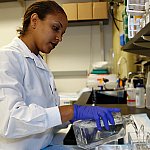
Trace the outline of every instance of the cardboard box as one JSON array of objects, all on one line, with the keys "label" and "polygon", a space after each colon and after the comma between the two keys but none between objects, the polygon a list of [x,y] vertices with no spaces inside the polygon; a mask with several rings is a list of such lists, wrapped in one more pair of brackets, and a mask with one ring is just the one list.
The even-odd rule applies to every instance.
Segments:
[{"label": "cardboard box", "polygon": [[69,21],[73,20],[77,20],[77,3],[65,3],[67,4],[62,4],[62,6],[64,10],[67,15]]},{"label": "cardboard box", "polygon": [[86,3],[78,3],[78,20],[92,20],[92,9],[93,3],[92,2],[88,2]]},{"label": "cardboard box", "polygon": [[108,6],[107,2],[93,2],[93,19],[108,19]]}]

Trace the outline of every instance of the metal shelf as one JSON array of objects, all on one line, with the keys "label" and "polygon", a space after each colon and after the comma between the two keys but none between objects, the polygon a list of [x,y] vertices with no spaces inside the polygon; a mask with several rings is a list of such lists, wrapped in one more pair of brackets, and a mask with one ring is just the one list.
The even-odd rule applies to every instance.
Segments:
[{"label": "metal shelf", "polygon": [[122,50],[128,52],[141,55],[150,56],[150,41],[147,39],[150,39],[149,37],[150,35],[150,23],[149,23],[142,29],[131,39],[122,47]]}]

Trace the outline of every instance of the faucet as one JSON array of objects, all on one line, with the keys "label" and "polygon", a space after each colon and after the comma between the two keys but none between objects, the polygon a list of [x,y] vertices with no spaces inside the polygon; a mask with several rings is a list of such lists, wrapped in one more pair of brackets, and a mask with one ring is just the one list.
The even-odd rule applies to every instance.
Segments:
[{"label": "faucet", "polygon": [[131,79],[135,76],[140,74],[136,72],[129,72],[128,75],[128,79]]},{"label": "faucet", "polygon": [[[124,62],[126,65],[126,70],[128,69],[127,66],[127,59],[125,57],[121,56],[118,61],[117,63],[118,67],[118,79],[120,76],[120,66],[123,59],[124,61]],[[129,71],[127,71],[127,72],[128,72]]]}]

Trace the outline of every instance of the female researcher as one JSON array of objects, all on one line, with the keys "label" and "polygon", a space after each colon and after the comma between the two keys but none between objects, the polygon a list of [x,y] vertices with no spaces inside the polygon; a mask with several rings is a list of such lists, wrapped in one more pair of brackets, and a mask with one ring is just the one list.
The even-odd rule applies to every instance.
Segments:
[{"label": "female researcher", "polygon": [[101,130],[100,119],[101,117],[103,121],[106,129],[109,129],[108,122],[114,125],[114,120],[111,113],[121,111],[116,108],[109,108],[86,106],[72,105],[74,106],[59,106],[59,100],[54,83],[52,74],[43,60],[38,53],[40,52],[48,54],[61,41],[67,27],[67,16],[61,7],[55,1],[39,1],[41,2],[36,2],[29,6],[24,15],[23,26],[22,30],[20,32],[20,36],[15,38],[10,44],[0,49],[0,149],[5,150],[39,150],[49,145],[53,137],[54,127],[60,125],[65,122],[70,120],[74,121],[80,119],[92,119],[96,121],[98,129]]}]

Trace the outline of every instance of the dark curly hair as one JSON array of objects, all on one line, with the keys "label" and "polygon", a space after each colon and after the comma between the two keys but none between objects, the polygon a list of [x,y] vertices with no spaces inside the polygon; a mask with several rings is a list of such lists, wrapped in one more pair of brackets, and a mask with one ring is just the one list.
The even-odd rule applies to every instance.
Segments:
[{"label": "dark curly hair", "polygon": [[24,15],[22,26],[23,27],[17,30],[17,31],[20,35],[24,35],[27,30],[30,23],[30,18],[33,13],[37,13],[37,14],[39,18],[39,19],[44,20],[44,19],[46,16],[48,14],[63,13],[66,17],[67,18],[66,14],[61,6],[59,5],[54,1],[46,0],[42,0],[44,1],[39,1],[32,4],[28,7]]}]

